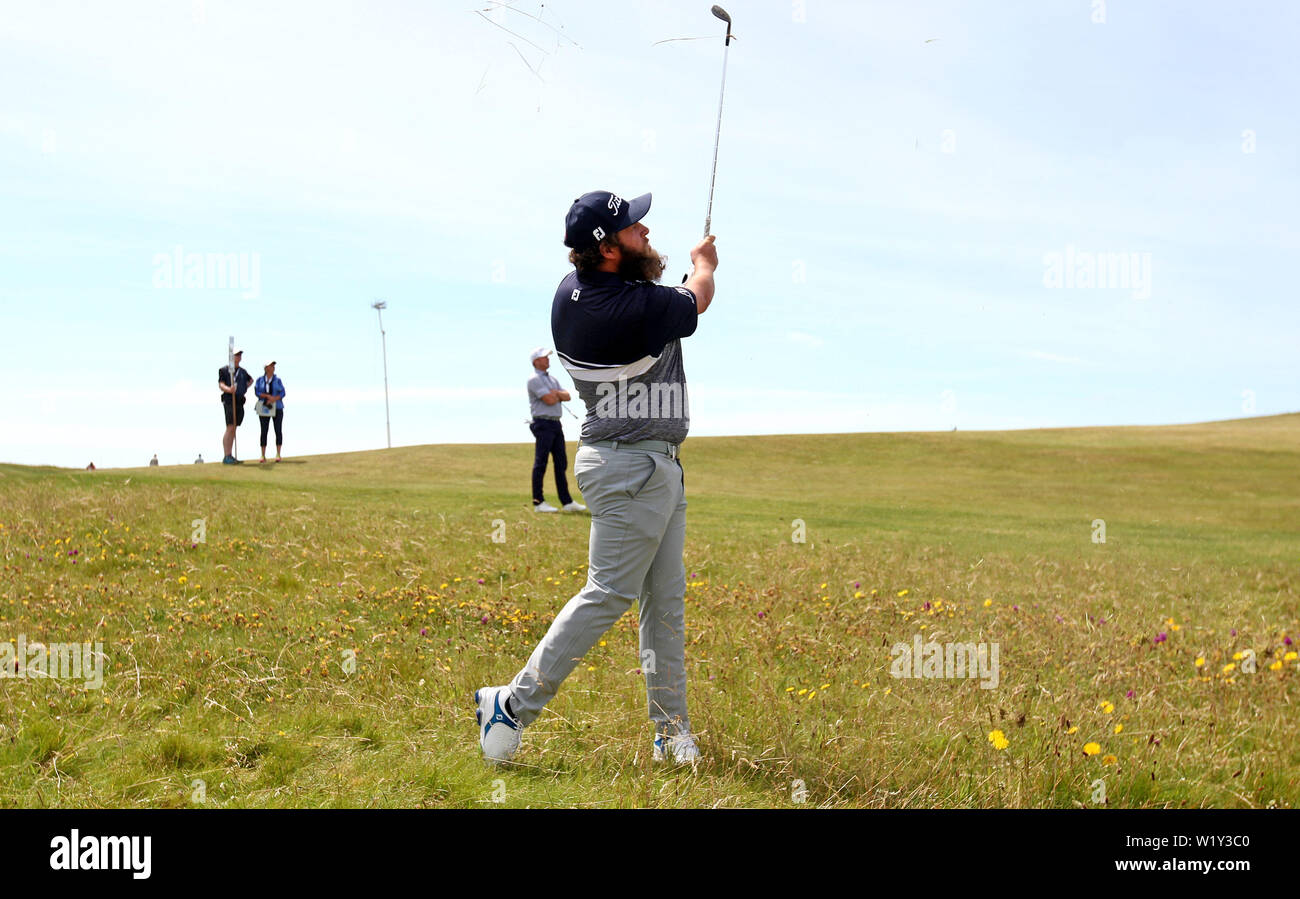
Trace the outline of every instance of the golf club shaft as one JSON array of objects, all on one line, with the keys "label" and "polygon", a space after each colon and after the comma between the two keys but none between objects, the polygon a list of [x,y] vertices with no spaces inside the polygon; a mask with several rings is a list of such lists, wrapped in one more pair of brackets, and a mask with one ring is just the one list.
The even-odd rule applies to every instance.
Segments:
[{"label": "golf club shaft", "polygon": [[725,94],[725,85],[727,58],[729,52],[730,30],[729,23],[727,40],[724,50],[724,60],[719,101],[719,107],[715,135],[715,142],[708,205],[706,215],[706,221],[704,229],[704,237],[708,238],[711,228],[711,213],[716,175],[717,161],[723,105],[723,101]]},{"label": "golf club shaft", "polygon": [[[731,31],[732,23],[730,16],[721,7],[714,5],[711,10],[714,16],[727,23],[727,29],[724,46],[724,58],[720,91],[718,116],[715,131],[715,140],[708,201],[704,231],[704,238],[708,238],[711,231],[711,215],[714,190],[716,179],[716,172],[723,104],[725,93],[725,80],[730,41],[732,37]],[[682,283],[686,283],[689,277],[689,273],[683,275]]]}]

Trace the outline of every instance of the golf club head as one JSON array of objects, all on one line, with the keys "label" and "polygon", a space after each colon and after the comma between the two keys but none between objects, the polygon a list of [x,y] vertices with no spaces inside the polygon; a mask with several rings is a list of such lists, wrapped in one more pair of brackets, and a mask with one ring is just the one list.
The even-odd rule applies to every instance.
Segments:
[{"label": "golf club head", "polygon": [[731,19],[729,14],[721,7],[717,5],[713,5],[711,9],[712,14],[716,17],[727,23],[730,27],[731,23]]}]

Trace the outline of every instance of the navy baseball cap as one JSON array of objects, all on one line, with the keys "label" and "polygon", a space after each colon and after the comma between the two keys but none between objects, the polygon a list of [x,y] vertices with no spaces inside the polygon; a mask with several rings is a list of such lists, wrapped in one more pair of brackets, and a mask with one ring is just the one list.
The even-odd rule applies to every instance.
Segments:
[{"label": "navy baseball cap", "polygon": [[600,240],[640,221],[650,210],[652,194],[648,193],[627,201],[610,191],[595,191],[584,194],[574,201],[566,217],[564,244],[570,248],[583,249],[596,245]]}]

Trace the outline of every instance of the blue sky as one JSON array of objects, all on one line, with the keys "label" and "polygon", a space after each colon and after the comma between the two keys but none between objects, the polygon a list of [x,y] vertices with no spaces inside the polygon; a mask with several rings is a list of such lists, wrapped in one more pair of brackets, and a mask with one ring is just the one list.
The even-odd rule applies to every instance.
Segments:
[{"label": "blue sky", "polygon": [[[567,266],[561,233],[567,204],[587,189],[656,196],[646,223],[675,283],[703,226],[722,61],[721,40],[654,42],[722,32],[702,1],[628,5],[576,0],[471,3],[7,2],[0,18],[0,327],[10,399],[1,412],[0,461],[98,467],[220,459],[221,421],[215,378],[233,333],[253,374],[272,357],[285,383],[287,456],[384,446],[383,372],[373,299],[385,298],[394,444],[525,441],[527,351],[549,341],[549,301]],[[1158,424],[1296,411],[1300,316],[1292,272],[1300,255],[1296,53],[1300,8],[1290,4],[1147,3],[1046,0],[992,4],[729,0],[738,40],[731,45],[713,221],[720,257],[717,300],[684,346],[694,435]],[[232,255],[250,267],[248,285],[165,285],[175,252]],[[1053,258],[1085,266],[1092,253],[1132,263],[1131,277],[1103,287],[1045,285]],[[241,456],[256,456],[254,421],[240,430]]]}]

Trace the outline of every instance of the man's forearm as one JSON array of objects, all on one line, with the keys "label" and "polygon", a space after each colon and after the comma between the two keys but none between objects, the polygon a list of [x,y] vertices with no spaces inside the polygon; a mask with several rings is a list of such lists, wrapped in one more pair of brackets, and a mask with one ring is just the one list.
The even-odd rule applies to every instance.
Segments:
[{"label": "man's forearm", "polygon": [[703,314],[711,304],[715,291],[714,273],[712,268],[697,265],[684,285],[687,289],[691,290],[696,298],[697,308],[697,314]]}]

